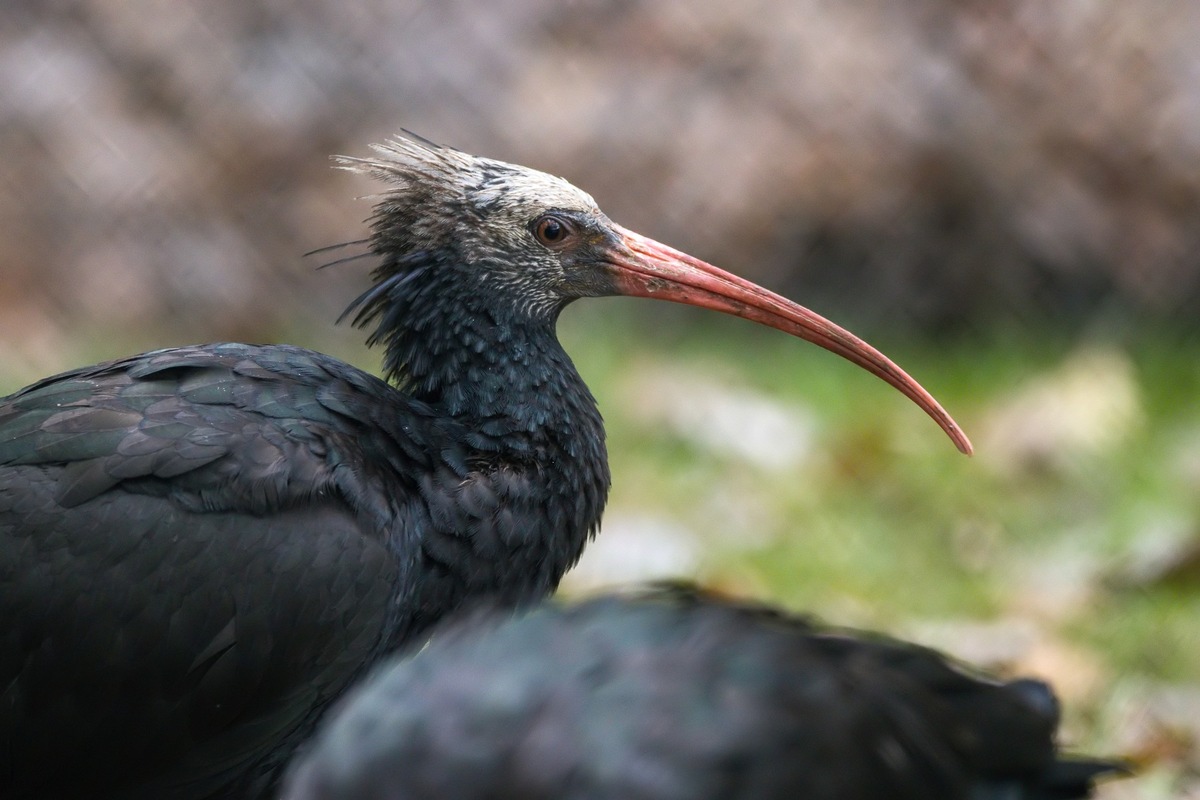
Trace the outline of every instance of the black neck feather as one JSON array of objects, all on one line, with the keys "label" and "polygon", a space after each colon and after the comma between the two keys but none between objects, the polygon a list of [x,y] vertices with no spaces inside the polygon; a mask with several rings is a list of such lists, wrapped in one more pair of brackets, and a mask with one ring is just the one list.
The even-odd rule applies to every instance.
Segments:
[{"label": "black neck feather", "polygon": [[384,369],[387,377],[409,396],[433,408],[438,416],[457,420],[472,448],[525,462],[536,458],[539,479],[557,482],[552,490],[573,508],[552,512],[560,524],[581,538],[595,532],[610,482],[602,420],[594,399],[555,335],[556,314],[543,317],[518,316],[505,310],[505,304],[469,285],[463,273],[469,269],[451,263],[448,254],[418,252],[384,262],[376,274],[377,283],[350,306],[357,326],[374,327],[367,343],[384,345]]}]

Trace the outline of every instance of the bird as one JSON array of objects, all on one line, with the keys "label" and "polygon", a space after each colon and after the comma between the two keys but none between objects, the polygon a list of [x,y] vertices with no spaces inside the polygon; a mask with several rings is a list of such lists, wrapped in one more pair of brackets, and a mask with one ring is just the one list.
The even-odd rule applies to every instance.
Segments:
[{"label": "bird", "polygon": [[1055,742],[1060,706],[1049,685],[1030,678],[999,682],[974,673],[932,650],[872,633],[832,628],[776,608],[675,585],[563,604],[550,601],[522,615],[486,607],[437,627],[424,650],[391,656],[340,702],[288,771],[282,800],[496,800],[792,800],[1065,800],[1089,797],[1098,779],[1127,772],[1120,761],[1062,756]]},{"label": "bird", "polygon": [[972,450],[967,436],[927,391],[873,347],[809,309],[610,221],[588,194],[563,179],[529,168],[473,155],[405,133],[336,165],[383,181],[359,251],[340,260],[375,259],[371,285],[344,312],[383,350],[381,378],[323,354],[294,346],[213,343],[152,351],[49,376],[0,400],[0,712],[0,796],[10,798],[71,796],[192,799],[270,796],[288,759],[325,711],[368,667],[471,599],[523,607],[549,596],[598,529],[610,482],[602,420],[596,402],[555,335],[558,313],[575,299],[621,294],[668,300],[733,314],[814,342],[881,377],[927,411],[965,454]]}]

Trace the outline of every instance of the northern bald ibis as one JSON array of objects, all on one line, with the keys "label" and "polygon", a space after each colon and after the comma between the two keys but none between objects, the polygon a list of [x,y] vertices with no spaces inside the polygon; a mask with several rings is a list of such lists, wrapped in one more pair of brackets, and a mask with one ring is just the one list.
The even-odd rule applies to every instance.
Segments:
[{"label": "northern bald ibis", "polygon": [[1026,679],[1000,684],[974,675],[931,650],[867,633],[829,629],[781,612],[677,589],[632,597],[604,597],[573,606],[544,605],[521,617],[489,610],[437,629],[425,650],[384,663],[332,713],[291,771],[283,800],[497,800],[934,800],[1046,800],[1090,797],[1097,777],[1125,771],[1117,762],[1062,757],[1054,741],[1059,717],[1057,698],[1045,683]]},{"label": "northern bald ibis", "polygon": [[473,597],[520,606],[548,595],[597,530],[610,481],[602,424],[595,402],[554,334],[559,311],[577,298],[621,294],[676,301],[732,313],[815,342],[883,378],[928,411],[965,453],[970,442],[934,399],[886,357],[844,330],[794,303],[610,222],[587,193],[551,175],[410,138],[397,138],[366,158],[342,158],[342,166],[383,180],[365,249],[378,259],[373,285],[347,309],[384,349],[385,381],[321,353],[284,345],[210,344],[149,352],[52,376],[0,400],[0,742],[0,797],[212,798],[269,795],[281,767],[327,706],[368,666]]}]

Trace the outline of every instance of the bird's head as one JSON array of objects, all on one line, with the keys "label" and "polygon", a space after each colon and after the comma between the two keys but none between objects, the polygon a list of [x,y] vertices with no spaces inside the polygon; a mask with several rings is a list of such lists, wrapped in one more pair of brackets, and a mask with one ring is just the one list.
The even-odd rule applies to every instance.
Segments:
[{"label": "bird's head", "polygon": [[468,154],[413,138],[400,138],[374,147],[375,158],[338,158],[340,165],[382,180],[389,188],[375,199],[372,247],[383,258],[381,282],[400,281],[416,269],[427,268],[450,272],[460,292],[485,296],[489,307],[509,319],[553,321],[566,304],[581,297],[623,293],[614,282],[613,255],[622,248],[620,229],[606,217],[591,196],[563,179],[536,170]]},{"label": "bird's head", "polygon": [[412,295],[446,283],[420,279],[431,274],[448,275],[459,297],[481,299],[500,324],[552,323],[565,304],[582,297],[624,295],[654,298],[714,309],[773,327],[822,346],[876,375],[913,400],[941,426],[964,454],[972,452],[970,442],[955,422],[926,390],[875,348],[834,323],[770,291],[611,222],[590,195],[564,180],[529,168],[474,156],[410,136],[373,146],[373,158],[338,157],[339,165],[380,179],[389,186],[376,200],[371,248],[383,260],[376,273],[376,284],[351,305],[359,324],[378,320],[376,339],[397,328],[399,308],[408,316],[437,305],[414,301]]}]

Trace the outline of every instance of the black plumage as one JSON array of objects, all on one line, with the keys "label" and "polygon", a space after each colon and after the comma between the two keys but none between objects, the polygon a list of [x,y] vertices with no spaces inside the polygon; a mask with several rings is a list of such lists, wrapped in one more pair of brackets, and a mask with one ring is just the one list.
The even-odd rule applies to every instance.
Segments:
[{"label": "black plumage", "polygon": [[808,310],[611,223],[589,196],[559,178],[410,139],[379,147],[375,158],[341,162],[389,184],[375,206],[369,250],[378,260],[374,284],[350,308],[384,352],[386,382],[327,356],[294,347],[214,344],[157,351],[56,375],[0,400],[0,720],[0,797],[251,797],[270,792],[280,767],[323,710],[370,664],[472,597],[517,606],[548,595],[597,529],[609,484],[602,423],[596,404],[554,335],[557,315],[574,298],[615,294],[642,295],[710,307],[771,325],[825,346],[884,378],[924,407],[967,452],[967,440],[933,398],[877,351]]},{"label": "black plumage", "polygon": [[974,676],[933,651],[871,634],[833,630],[779,612],[676,591],[637,598],[606,597],[571,607],[543,606],[519,618],[487,612],[436,630],[424,651],[385,663],[332,714],[291,771],[283,800],[499,800],[792,800],[1045,800],[1089,797],[1096,778],[1124,770],[1115,762],[1065,758],[1057,752],[1058,703],[1048,686],[1032,679],[1001,683]]}]

